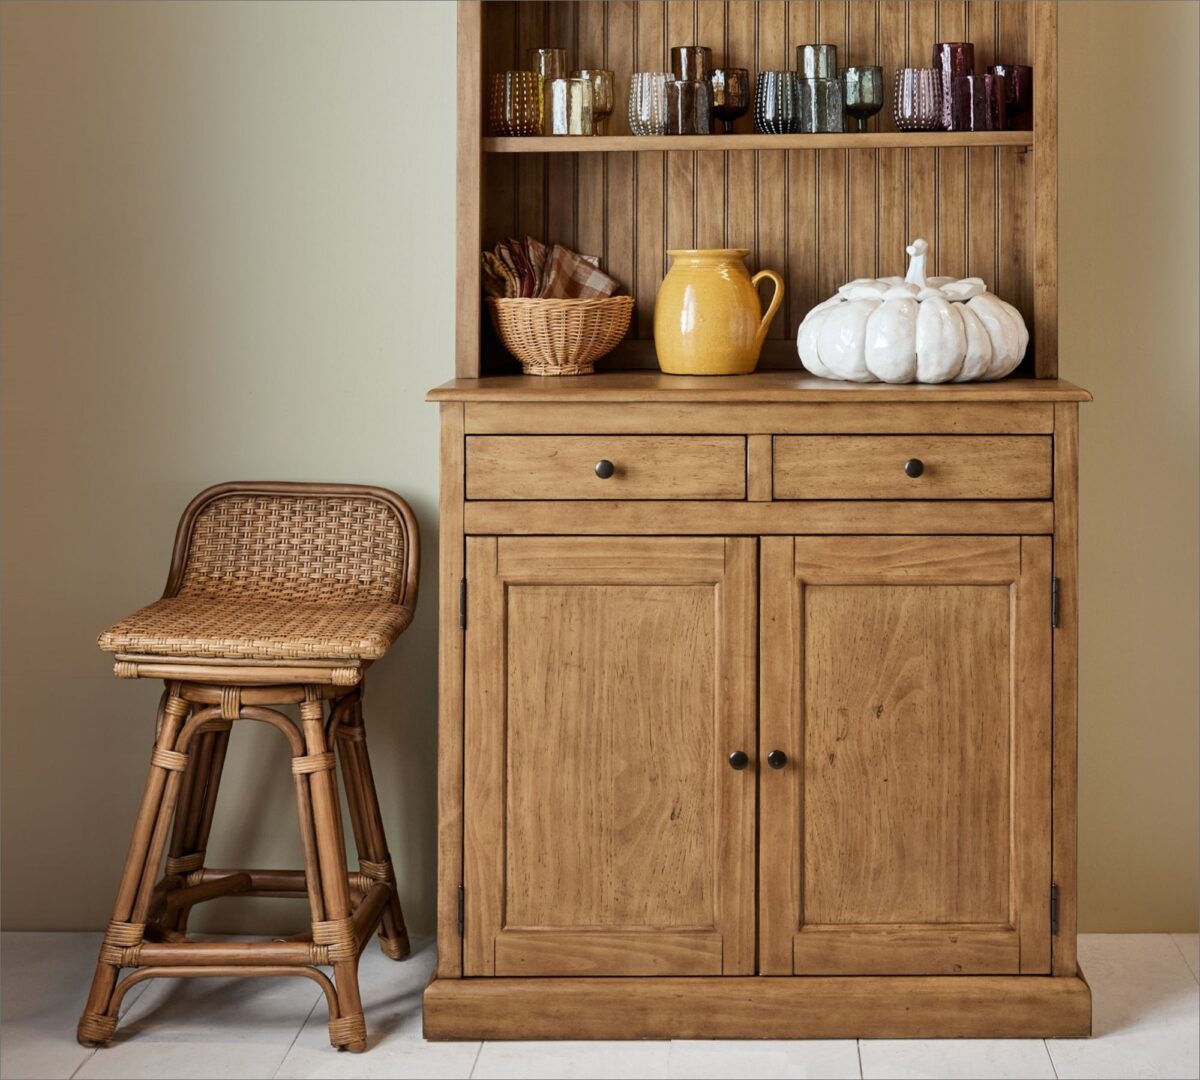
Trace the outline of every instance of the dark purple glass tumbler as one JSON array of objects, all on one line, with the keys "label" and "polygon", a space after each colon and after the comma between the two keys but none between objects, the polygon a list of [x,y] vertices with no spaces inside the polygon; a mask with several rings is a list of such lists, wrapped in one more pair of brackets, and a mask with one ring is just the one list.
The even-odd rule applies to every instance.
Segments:
[{"label": "dark purple glass tumbler", "polygon": [[1032,130],[1033,84],[1033,70],[1031,66],[1016,64],[997,64],[987,67],[987,74],[1005,77],[1006,118],[1009,128],[1017,130]]},{"label": "dark purple glass tumbler", "polygon": [[934,45],[932,56],[932,66],[940,75],[942,86],[942,129],[947,130],[955,130],[953,123],[952,97],[954,80],[960,76],[974,75],[974,44],[967,42],[944,42]]},{"label": "dark purple glass tumbler", "polygon": [[1006,125],[1005,78],[999,75],[966,75],[954,79],[952,94],[953,131],[991,131],[1004,130]]}]

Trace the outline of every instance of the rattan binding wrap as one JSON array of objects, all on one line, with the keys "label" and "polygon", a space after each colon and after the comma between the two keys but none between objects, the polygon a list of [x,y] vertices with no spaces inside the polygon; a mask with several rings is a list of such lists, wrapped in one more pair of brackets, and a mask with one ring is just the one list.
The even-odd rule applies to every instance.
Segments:
[{"label": "rattan binding wrap", "polygon": [[525,375],[569,375],[592,374],[596,360],[610,353],[623,339],[629,327],[634,304],[632,296],[619,296],[591,299],[489,298],[487,302],[493,325],[504,347],[520,361]]}]

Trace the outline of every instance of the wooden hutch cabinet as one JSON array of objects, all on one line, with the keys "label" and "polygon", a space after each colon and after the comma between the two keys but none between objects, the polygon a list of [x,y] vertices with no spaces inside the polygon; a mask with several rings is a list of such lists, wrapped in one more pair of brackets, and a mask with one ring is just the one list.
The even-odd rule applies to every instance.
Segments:
[{"label": "wooden hutch cabinet", "polygon": [[[438,966],[424,999],[428,1038],[882,1037],[1087,1035],[1091,996],[1075,965],[1077,409],[1088,393],[1056,378],[1056,5],[1008,0],[460,2],[457,379],[431,392],[442,413]],[[612,135],[589,138],[488,138],[481,113],[489,74],[515,66],[527,46],[566,45],[573,67],[663,70],[670,44],[710,44],[719,63],[782,69],[796,43],[834,41],[850,63],[923,64],[934,40],[974,40],[979,65],[1002,59],[1035,65],[1034,130],[996,133],[897,133],[884,113],[861,135],[630,137],[619,94]],[[793,338],[804,313],[849,278],[903,272],[904,242],[929,238],[938,274],[977,274],[1023,311],[1033,339],[1022,369],[1000,382],[902,386],[822,381],[799,369]],[[479,253],[504,236],[528,234],[599,255],[638,301],[629,337],[592,377],[521,377],[480,313]],[[663,376],[654,366],[651,313],[670,247],[748,247],[750,265],[781,271],[788,293],[755,375],[704,379]]]}]

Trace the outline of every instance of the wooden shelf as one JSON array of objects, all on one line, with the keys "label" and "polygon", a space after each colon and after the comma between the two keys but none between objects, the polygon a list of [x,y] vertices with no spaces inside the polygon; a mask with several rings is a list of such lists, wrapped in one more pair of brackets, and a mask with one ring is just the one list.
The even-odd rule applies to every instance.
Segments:
[{"label": "wooden shelf", "polygon": [[525,153],[585,153],[643,151],[723,151],[935,148],[969,147],[974,148],[1001,147],[1029,148],[1034,145],[1033,131],[1005,131],[1001,132],[883,132],[781,135],[640,136],[628,135],[584,137],[488,137],[481,140],[484,153],[520,154]]}]

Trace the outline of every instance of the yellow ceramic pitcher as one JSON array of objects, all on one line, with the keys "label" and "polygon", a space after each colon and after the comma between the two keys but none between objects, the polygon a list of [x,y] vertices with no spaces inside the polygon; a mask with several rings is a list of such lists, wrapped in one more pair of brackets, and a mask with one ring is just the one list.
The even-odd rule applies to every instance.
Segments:
[{"label": "yellow ceramic pitcher", "polygon": [[[780,275],[771,270],[761,270],[751,278],[743,261],[750,251],[743,249],[690,249],[667,251],[674,261],[658,291],[654,314],[654,336],[659,366],[665,373],[687,375],[725,375],[753,372],[768,328],[781,303],[784,287]],[[764,277],[772,280],[775,290],[767,310],[763,316],[756,286]]]}]

